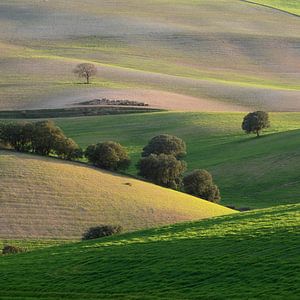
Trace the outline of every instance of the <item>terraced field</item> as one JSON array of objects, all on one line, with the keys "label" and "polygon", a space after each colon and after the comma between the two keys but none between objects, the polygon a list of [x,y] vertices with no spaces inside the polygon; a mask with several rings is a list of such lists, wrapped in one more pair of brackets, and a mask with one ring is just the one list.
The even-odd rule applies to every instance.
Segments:
[{"label": "terraced field", "polygon": [[240,113],[178,113],[164,112],[162,113],[150,113],[139,115],[105,116],[98,117],[57,119],[56,121],[63,129],[67,135],[73,138],[83,147],[100,141],[115,140],[125,145],[128,149],[133,160],[133,167],[129,170],[130,174],[136,174],[135,163],[139,159],[142,147],[154,136],[163,133],[174,134],[187,141],[188,153],[185,159],[190,170],[197,168],[205,168],[212,172],[216,182],[219,186],[223,197],[222,204],[255,208],[268,207],[281,204],[295,203],[299,202],[300,192],[299,170],[300,166],[300,143],[299,139],[300,127],[300,113],[274,113],[270,115],[271,126],[259,140],[253,136],[248,136],[241,131],[241,124],[244,114]]},{"label": "terraced field", "polygon": [[[46,1],[22,0],[5,0],[0,2],[0,26],[5,29],[0,32],[0,109],[26,108],[61,107],[76,102],[102,97],[147,101],[153,106],[177,110],[202,111],[247,111],[254,108],[275,111],[300,111],[299,45],[300,41],[300,18],[270,8],[237,0],[208,0],[182,1],[147,0],[143,1],[133,0],[113,2],[101,0],[73,1],[60,0]],[[100,71],[92,86],[81,85],[71,72],[78,62],[94,62]],[[277,7],[297,12],[299,5],[292,0],[286,1],[271,1]],[[257,2],[270,3],[266,0]]]},{"label": "terraced field", "polygon": [[299,271],[299,243],[300,209],[299,205],[289,205],[220,217],[191,223],[186,223],[87,242],[77,243],[35,251],[29,253],[0,257],[0,286],[2,299],[86,299],[225,299],[297,299],[300,295],[298,269]]},{"label": "terraced field", "polygon": [[[130,231],[190,220],[195,220],[234,213],[231,209],[181,193],[144,182],[128,177],[102,171],[77,163],[68,163],[60,160],[10,152],[0,151],[0,209],[1,213],[0,224],[0,238],[4,244],[6,240],[28,239],[33,240],[39,239],[54,240],[78,239],[90,227],[103,224],[121,225],[125,231]],[[25,241],[27,248],[35,248],[40,246],[38,241]],[[53,242],[44,241],[46,245]]]}]

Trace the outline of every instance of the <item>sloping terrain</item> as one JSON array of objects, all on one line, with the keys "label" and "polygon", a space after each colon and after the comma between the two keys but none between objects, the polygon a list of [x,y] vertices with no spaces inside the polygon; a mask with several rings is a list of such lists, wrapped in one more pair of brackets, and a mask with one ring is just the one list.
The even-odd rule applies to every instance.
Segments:
[{"label": "sloping terrain", "polygon": [[87,242],[72,244],[35,251],[29,253],[0,257],[0,286],[2,299],[158,299],[298,299],[300,295],[299,268],[299,244],[300,204],[284,206],[210,219],[192,223],[186,223]]},{"label": "sloping terrain", "polygon": [[268,207],[281,204],[298,203],[300,198],[300,182],[299,178],[300,162],[300,113],[274,113],[270,114],[271,127],[265,131],[261,137],[257,139],[254,135],[246,135],[241,129],[241,124],[245,113],[187,113],[163,112],[138,115],[108,116],[83,118],[56,119],[57,124],[65,131],[66,135],[75,139],[81,146],[85,147],[90,144],[108,140],[116,140],[127,147],[134,162],[130,170],[130,174],[136,174],[135,164],[138,160],[142,149],[153,136],[163,133],[174,134],[186,141],[188,153],[185,159],[187,161],[189,170],[200,168],[208,169],[213,175],[216,183],[220,188],[222,196],[222,204],[254,208]]},{"label": "sloping terrain", "polygon": [[103,224],[121,225],[125,231],[129,231],[182,221],[194,220],[233,213],[233,210],[181,193],[127,177],[114,174],[85,166],[81,164],[63,162],[59,160],[9,152],[0,151],[0,238],[5,239],[32,238],[63,239],[80,238],[85,230],[92,226]]},{"label": "sloping terrain", "polygon": [[259,0],[249,1],[245,0],[245,2],[261,5],[263,5],[267,7],[276,9],[282,12],[286,12],[300,17],[300,2],[297,0]]},{"label": "sloping terrain", "polygon": [[[0,2],[0,25],[3,29],[0,33],[0,109],[59,107],[73,103],[103,97],[146,101],[155,106],[178,110],[219,111],[243,111],[255,108],[277,111],[300,111],[300,105],[300,49],[300,19],[292,15],[270,8],[238,0],[178,0],[174,1],[150,0],[107,1],[103,0],[70,1],[62,0],[45,1],[41,0],[5,0]],[[94,62],[100,71],[92,86],[80,85],[71,70],[80,62]],[[295,10],[299,9],[299,3],[293,0],[280,1],[276,0],[276,5]],[[259,2],[270,3],[265,0]]]}]

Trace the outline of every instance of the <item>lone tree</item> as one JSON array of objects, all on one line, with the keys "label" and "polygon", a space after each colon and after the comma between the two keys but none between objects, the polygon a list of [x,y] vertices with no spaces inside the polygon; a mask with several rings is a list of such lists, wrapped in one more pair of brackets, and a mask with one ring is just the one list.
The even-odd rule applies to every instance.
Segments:
[{"label": "lone tree", "polygon": [[100,143],[88,146],[85,152],[85,155],[91,163],[98,167],[110,170],[124,170],[128,168],[130,164],[130,159],[127,153],[125,148],[118,143],[111,141]]},{"label": "lone tree", "polygon": [[148,145],[143,148],[142,157],[146,157],[150,155],[150,154],[154,154],[158,155],[161,154],[172,155],[179,159],[186,155],[186,145],[184,141],[178,137],[166,134],[162,134],[152,138],[149,142]]},{"label": "lone tree", "polygon": [[260,136],[260,132],[265,128],[266,128],[270,127],[269,116],[267,112],[261,111],[257,111],[248,114],[245,116],[242,124],[242,128],[247,134],[254,133],[259,137]]},{"label": "lone tree", "polygon": [[78,75],[78,76],[86,79],[86,84],[89,84],[90,82],[90,78],[95,75],[97,74],[97,69],[95,65],[88,63],[83,63],[78,65],[77,65],[73,72]]},{"label": "lone tree", "polygon": [[157,155],[155,154],[151,154],[147,157],[145,157],[140,160],[137,166],[139,170],[139,175],[157,184],[162,186],[171,188],[176,189],[180,188],[182,180],[182,175],[186,169],[186,162],[178,160],[172,155],[161,154]]},{"label": "lone tree", "polygon": [[190,194],[201,198],[215,203],[218,203],[221,199],[219,190],[217,186],[213,183],[213,180],[211,175],[208,171],[204,170],[194,170],[193,172],[185,176],[183,180],[184,190],[186,192]]}]

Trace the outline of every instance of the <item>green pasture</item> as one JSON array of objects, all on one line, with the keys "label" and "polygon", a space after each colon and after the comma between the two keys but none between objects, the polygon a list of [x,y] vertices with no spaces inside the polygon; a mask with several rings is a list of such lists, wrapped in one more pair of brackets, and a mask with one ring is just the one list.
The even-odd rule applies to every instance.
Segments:
[{"label": "green pasture", "polygon": [[187,143],[188,153],[185,159],[188,164],[188,169],[204,168],[209,170],[214,176],[216,182],[220,187],[223,198],[222,203],[239,207],[244,206],[254,208],[266,207],[281,204],[299,202],[300,192],[299,172],[300,162],[299,150],[300,118],[300,113],[270,113],[271,128],[267,129],[260,138],[244,134],[241,129],[241,123],[245,113],[203,113],[161,112],[143,114],[56,119],[57,124],[62,127],[67,136],[71,137],[83,147],[93,143],[109,140],[115,140],[127,147],[133,162],[129,173],[135,175],[136,171],[135,165],[139,158],[142,148],[153,136],[163,133],[173,134],[179,136]]},{"label": "green pasture", "polygon": [[299,237],[296,233],[300,225],[299,205],[286,205],[267,209],[221,217],[190,223],[186,223],[86,242],[81,242],[38,250],[27,253],[0,257],[0,279],[1,299],[152,299],[295,299],[300,296],[298,271],[299,267],[298,251]]}]

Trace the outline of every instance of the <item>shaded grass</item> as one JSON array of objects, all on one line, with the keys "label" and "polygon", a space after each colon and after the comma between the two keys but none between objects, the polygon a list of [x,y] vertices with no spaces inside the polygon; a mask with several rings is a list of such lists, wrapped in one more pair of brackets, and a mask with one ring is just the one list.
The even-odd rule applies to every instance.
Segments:
[{"label": "shaded grass", "polygon": [[282,206],[268,209],[210,219],[198,222],[180,224],[98,240],[54,247],[23,254],[8,256],[0,258],[0,282],[1,292],[4,299],[21,297],[49,299],[200,299],[264,299],[295,299],[300,296],[298,271],[299,266],[298,251],[299,236],[296,234],[300,224],[299,204]]},{"label": "shaded grass", "polygon": [[133,165],[129,171],[130,174],[137,174],[134,165],[138,160],[143,146],[154,136],[161,133],[175,134],[186,141],[188,149],[187,159],[189,170],[197,168],[205,168],[212,172],[221,190],[223,198],[223,203],[237,206],[266,207],[281,204],[298,202],[300,197],[300,183],[298,177],[298,172],[300,165],[299,149],[300,115],[296,113],[274,113],[270,115],[272,127],[266,131],[262,137],[258,139],[253,136],[245,135],[240,128],[244,114],[240,113],[174,113],[166,112],[137,115],[93,117],[89,118],[57,119],[58,125],[62,127],[66,134],[76,140],[82,147],[105,140],[116,140],[127,147],[133,160]]}]

